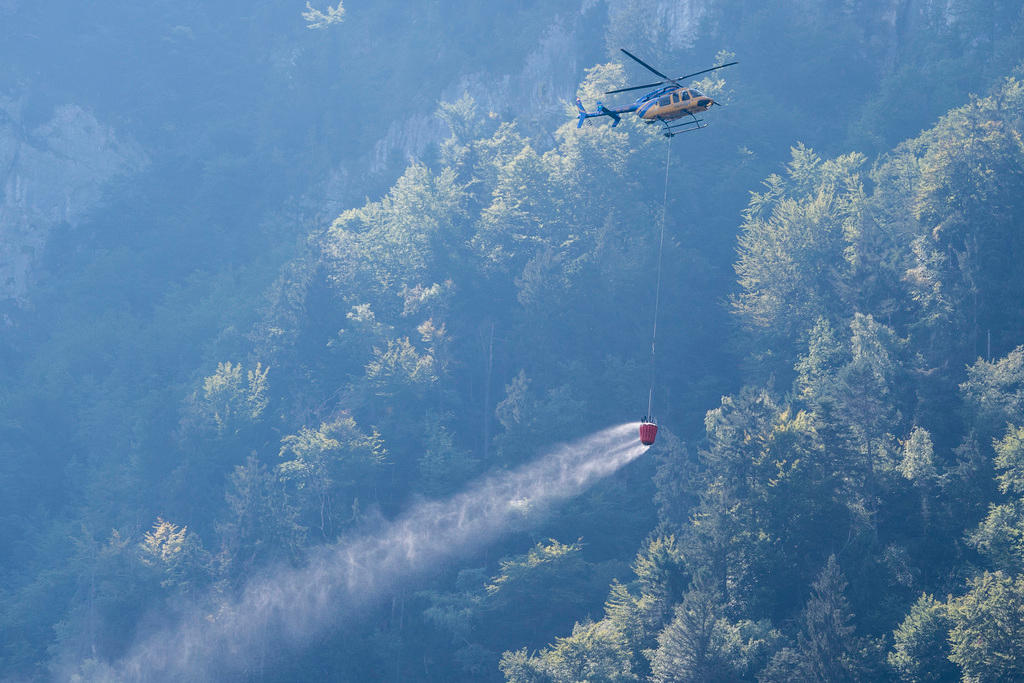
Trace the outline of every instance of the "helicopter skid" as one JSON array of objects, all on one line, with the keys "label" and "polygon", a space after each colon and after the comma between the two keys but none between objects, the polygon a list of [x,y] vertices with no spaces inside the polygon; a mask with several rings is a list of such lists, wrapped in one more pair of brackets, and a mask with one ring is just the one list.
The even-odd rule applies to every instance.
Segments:
[{"label": "helicopter skid", "polygon": [[681,123],[674,124],[670,124],[666,121],[662,121],[664,126],[663,135],[669,138],[681,133],[692,131],[707,127],[708,124],[702,119],[693,118],[692,120],[688,120]]}]

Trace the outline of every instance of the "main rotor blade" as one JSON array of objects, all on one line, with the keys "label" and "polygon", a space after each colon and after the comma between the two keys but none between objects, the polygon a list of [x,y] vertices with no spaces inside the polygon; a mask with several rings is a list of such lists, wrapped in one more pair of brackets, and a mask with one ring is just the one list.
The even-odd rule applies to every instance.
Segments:
[{"label": "main rotor blade", "polygon": [[605,94],[610,94],[640,89],[650,88],[661,85],[669,83],[669,81],[662,81],[656,83],[641,85],[618,89],[610,91],[606,91]]},{"label": "main rotor blade", "polygon": [[651,67],[624,49],[620,48],[622,52],[635,60],[656,74],[663,77],[665,80],[659,82],[606,91],[605,94],[611,94],[654,87],[669,84],[682,85],[679,81],[698,75],[737,64],[740,62],[735,61],[719,65],[706,69],[675,78],[669,78]]},{"label": "main rotor blade", "polygon": [[619,48],[623,53],[643,66],[656,75],[668,81],[672,81],[674,80],[654,68],[645,62],[623,48]]},{"label": "main rotor blade", "polygon": [[727,63],[719,65],[700,71],[678,77],[674,80],[681,80],[722,68],[733,65],[738,63],[738,60],[733,62]]}]

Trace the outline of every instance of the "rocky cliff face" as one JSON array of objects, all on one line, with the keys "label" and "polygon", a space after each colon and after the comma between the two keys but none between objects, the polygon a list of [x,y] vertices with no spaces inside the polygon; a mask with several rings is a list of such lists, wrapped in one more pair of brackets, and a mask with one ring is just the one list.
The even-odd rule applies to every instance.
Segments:
[{"label": "rocky cliff face", "polygon": [[75,227],[86,213],[101,200],[106,185],[117,176],[136,172],[146,164],[146,155],[131,141],[120,139],[111,128],[103,125],[89,112],[75,105],[57,106],[48,122],[28,130],[21,123],[21,108],[17,100],[0,98],[0,248],[0,300],[23,304],[29,290],[34,266],[54,227],[63,224]]},{"label": "rocky cliff face", "polygon": [[[587,52],[582,44],[589,41],[594,47],[591,51],[597,58],[602,54],[605,41],[603,34],[589,35],[584,26],[603,23],[604,5],[593,0],[583,0],[577,11],[561,14],[538,36],[536,43],[526,50],[526,59],[515,68],[503,73],[469,70],[456,76],[437,96],[437,101],[456,101],[466,92],[475,100],[483,113],[491,112],[506,120],[515,120],[528,127],[542,124],[543,130],[549,130],[565,119],[577,89],[583,67],[591,64],[580,64],[579,56]],[[369,164],[371,173],[385,172],[396,160],[418,159],[428,147],[441,141],[449,135],[447,128],[433,114],[432,110],[414,114],[405,120],[392,122],[386,134],[375,145]]]}]

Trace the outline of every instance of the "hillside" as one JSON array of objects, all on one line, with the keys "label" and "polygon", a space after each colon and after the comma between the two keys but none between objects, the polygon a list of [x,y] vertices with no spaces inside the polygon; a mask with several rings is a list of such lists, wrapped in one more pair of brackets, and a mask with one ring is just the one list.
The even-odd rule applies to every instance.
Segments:
[{"label": "hillside", "polygon": [[[753,9],[739,2],[517,2],[505,18],[459,1],[411,12],[395,5],[346,3],[342,20],[316,29],[313,7],[228,3],[92,9],[0,4],[7,71],[0,81],[4,326],[0,394],[0,548],[0,671],[5,679],[225,680],[1011,680],[1024,674],[1019,642],[1006,629],[1024,596],[1020,542],[1024,279],[1018,266],[1024,210],[1024,16],[1014,3],[860,2]],[[699,85],[726,106],[708,113],[709,128],[669,140],[633,120],[576,124],[572,103],[651,76],[617,55],[621,45],[673,72],[739,60]],[[654,448],[622,457],[585,487],[544,487],[530,467],[572,454],[645,411],[649,387],[661,430]],[[337,572],[309,573],[339,557],[379,559],[379,582],[358,601],[337,599]],[[450,508],[489,522],[486,533],[458,536],[425,520]],[[291,596],[264,631],[246,625],[255,592]],[[521,479],[511,508],[448,507]],[[210,634],[234,656],[195,655]],[[660,255],[656,368],[649,365]]]}]

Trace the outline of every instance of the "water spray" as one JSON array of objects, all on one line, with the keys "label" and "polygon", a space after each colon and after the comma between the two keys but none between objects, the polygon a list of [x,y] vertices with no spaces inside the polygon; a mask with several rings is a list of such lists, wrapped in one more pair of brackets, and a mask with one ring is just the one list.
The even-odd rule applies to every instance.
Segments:
[{"label": "water spray", "polygon": [[240,675],[269,648],[296,650],[359,607],[377,600],[403,582],[436,568],[442,563],[498,538],[518,520],[532,517],[554,503],[579,494],[597,480],[612,473],[648,450],[636,440],[636,422],[607,429],[560,447],[519,469],[485,478],[450,499],[419,504],[375,533],[344,539],[312,552],[305,567],[281,569],[249,581],[237,600],[212,614],[194,608],[179,624],[139,639],[122,660],[106,668],[99,678],[122,681],[175,680],[215,680]]}]

